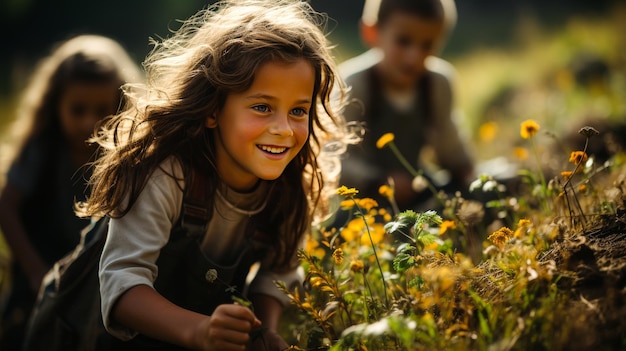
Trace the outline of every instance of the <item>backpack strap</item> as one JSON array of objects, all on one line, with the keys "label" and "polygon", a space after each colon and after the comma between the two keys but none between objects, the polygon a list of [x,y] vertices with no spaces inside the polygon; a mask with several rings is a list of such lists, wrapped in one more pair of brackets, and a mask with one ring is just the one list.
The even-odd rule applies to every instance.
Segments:
[{"label": "backpack strap", "polygon": [[207,227],[212,214],[211,212],[212,208],[208,200],[207,183],[206,178],[197,169],[193,168],[186,180],[184,197],[181,215],[180,225],[189,235],[200,236],[206,234]]}]

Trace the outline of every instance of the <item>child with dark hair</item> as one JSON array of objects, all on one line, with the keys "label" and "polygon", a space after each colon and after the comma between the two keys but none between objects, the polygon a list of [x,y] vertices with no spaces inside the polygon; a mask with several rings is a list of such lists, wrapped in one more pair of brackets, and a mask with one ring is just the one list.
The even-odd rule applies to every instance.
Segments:
[{"label": "child with dark hair", "polygon": [[[359,189],[362,196],[384,201],[378,193],[379,187],[390,180],[394,183],[396,201],[401,209],[418,208],[426,199],[427,192],[420,193],[412,176],[389,149],[377,149],[376,142],[384,133],[394,133],[394,144],[415,169],[432,169],[434,164],[446,177],[436,177],[430,173],[430,180],[434,185],[451,190],[466,189],[473,177],[473,162],[470,150],[457,126],[458,113],[455,108],[453,90],[453,66],[437,56],[456,22],[456,10],[453,0],[366,0],[360,25],[362,39],[370,50],[341,64],[340,71],[351,91],[352,102],[346,107],[345,115],[347,120],[362,122],[366,131],[362,144],[351,148],[343,163],[341,184]],[[427,166],[422,155],[428,148],[434,152]]]},{"label": "child with dark hair", "polygon": [[97,146],[86,143],[96,125],[103,117],[116,113],[121,103],[122,94],[120,89],[123,84],[138,81],[141,76],[138,67],[119,43],[109,38],[97,35],[79,35],[63,42],[37,65],[20,103],[13,133],[21,138],[7,174],[7,179],[0,195],[0,226],[11,252],[12,261],[11,276],[11,293],[4,309],[0,335],[0,350],[19,350],[24,327],[43,277],[55,262],[74,248],[79,242],[80,232],[90,221],[75,216],[74,201],[84,199],[89,192],[86,179],[89,173],[82,166],[93,158]]},{"label": "child with dark hair", "polygon": [[[104,153],[95,163],[92,195],[81,208],[84,215],[110,217],[107,241],[102,254],[99,271],[103,321],[113,338],[111,350],[167,349],[222,350],[283,350],[288,346],[277,331],[283,307],[289,300],[274,282],[282,281],[290,290],[301,283],[297,253],[318,209],[323,208],[327,193],[321,189],[336,189],[337,180],[325,173],[338,154],[324,153],[324,144],[341,139],[344,124],[333,97],[342,95],[343,85],[336,81],[336,70],[322,26],[324,19],[303,0],[236,0],[217,3],[186,20],[178,31],[156,45],[144,62],[147,84],[137,90],[126,90],[131,106],[105,122],[96,139]],[[186,187],[196,184],[192,179],[202,179],[202,188],[208,199],[198,207],[208,206],[207,225],[190,241],[171,231],[180,220]],[[259,265],[254,278],[246,279],[257,257]],[[175,272],[166,276],[165,265]],[[181,240],[187,244],[174,247]],[[250,337],[254,330],[258,338]]]}]

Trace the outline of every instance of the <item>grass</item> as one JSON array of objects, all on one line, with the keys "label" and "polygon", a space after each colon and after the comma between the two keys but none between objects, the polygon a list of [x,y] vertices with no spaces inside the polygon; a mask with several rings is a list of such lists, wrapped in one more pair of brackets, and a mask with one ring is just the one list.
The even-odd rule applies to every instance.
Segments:
[{"label": "grass", "polygon": [[[544,33],[529,22],[522,28],[519,47],[509,50],[481,50],[453,61],[459,73],[460,103],[468,118],[467,125],[481,160],[502,156],[517,164],[516,179],[504,181],[482,173],[466,198],[459,194],[436,194],[443,206],[427,212],[393,211],[392,202],[378,205],[357,196],[358,189],[339,189],[343,207],[352,209],[353,215],[342,228],[328,229],[320,227],[299,256],[306,274],[304,290],[288,291],[292,304],[283,328],[294,350],[607,350],[625,347],[622,299],[621,285],[612,286],[601,272],[620,275],[620,258],[606,258],[599,248],[623,235],[624,201],[626,170],[624,147],[614,143],[609,156],[591,155],[589,145],[611,133],[610,128],[597,135],[594,128],[579,128],[587,121],[621,121],[626,114],[623,98],[626,94],[625,65],[618,52],[625,47],[617,31],[618,22],[573,20],[560,33]],[[573,64],[581,53],[591,53],[606,63],[609,70],[598,79],[582,80]],[[624,257],[625,250],[614,252],[612,257]],[[602,290],[590,294],[587,284]],[[593,274],[588,270],[595,265],[601,265]],[[486,123],[494,130],[487,134]],[[523,157],[513,152],[525,150]]]}]

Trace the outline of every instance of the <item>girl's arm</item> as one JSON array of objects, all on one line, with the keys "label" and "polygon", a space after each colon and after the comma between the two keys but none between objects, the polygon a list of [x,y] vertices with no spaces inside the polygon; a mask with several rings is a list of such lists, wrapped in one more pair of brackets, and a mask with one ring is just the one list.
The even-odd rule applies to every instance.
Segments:
[{"label": "girl's arm", "polygon": [[43,278],[49,268],[35,249],[29,240],[23,225],[20,220],[19,209],[22,203],[22,195],[20,191],[10,183],[7,183],[4,188],[0,196],[0,227],[7,242],[11,250],[12,256],[19,264],[28,277],[32,289],[36,292],[38,291]]},{"label": "girl's arm", "polygon": [[285,350],[289,346],[277,332],[280,320],[283,310],[283,305],[275,298],[269,295],[257,293],[250,296],[250,299],[254,307],[255,314],[262,322],[262,327],[269,329],[264,331],[261,337],[253,341],[254,350]]},{"label": "girl's arm", "polygon": [[249,297],[254,307],[254,311],[256,315],[262,322],[263,326],[275,331],[277,330],[283,309],[282,304],[275,298],[269,295],[257,293]]},{"label": "girl's arm", "polygon": [[242,350],[248,342],[250,330],[262,324],[248,307],[232,304],[219,305],[211,317],[181,308],[167,300],[152,288],[146,285],[139,285],[131,288],[120,297],[113,310],[113,318],[119,323],[144,335],[195,350]]}]

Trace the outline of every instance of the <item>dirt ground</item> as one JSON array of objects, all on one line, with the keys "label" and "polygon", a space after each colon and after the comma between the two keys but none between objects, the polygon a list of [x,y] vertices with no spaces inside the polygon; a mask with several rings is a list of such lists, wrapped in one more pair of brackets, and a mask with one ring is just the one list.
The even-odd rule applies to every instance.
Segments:
[{"label": "dirt ground", "polygon": [[543,259],[554,259],[562,271],[572,274],[560,282],[563,289],[568,289],[571,295],[564,312],[564,323],[568,323],[571,327],[564,350],[626,350],[626,208],[622,205],[616,215],[599,218],[591,229],[572,235],[554,247]]}]

